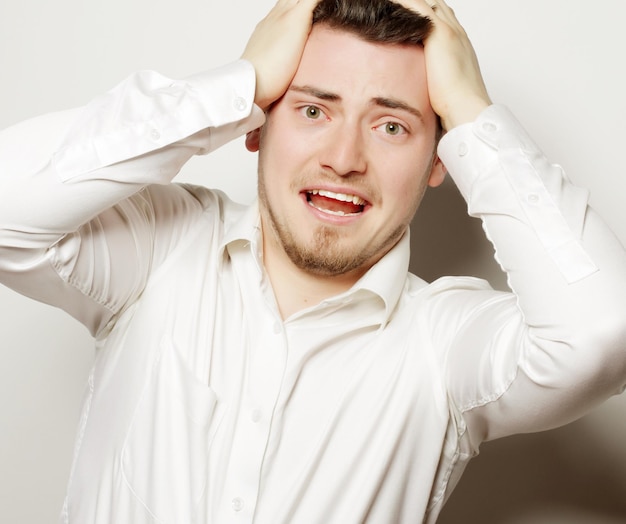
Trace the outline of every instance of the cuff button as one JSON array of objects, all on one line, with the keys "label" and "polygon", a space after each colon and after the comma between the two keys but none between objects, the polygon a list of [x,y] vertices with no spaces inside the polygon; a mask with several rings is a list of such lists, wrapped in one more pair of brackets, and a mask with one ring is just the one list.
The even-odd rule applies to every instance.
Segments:
[{"label": "cuff button", "polygon": [[248,105],[245,99],[241,97],[238,97],[233,100],[233,107],[238,111],[242,112],[246,110],[248,106]]}]

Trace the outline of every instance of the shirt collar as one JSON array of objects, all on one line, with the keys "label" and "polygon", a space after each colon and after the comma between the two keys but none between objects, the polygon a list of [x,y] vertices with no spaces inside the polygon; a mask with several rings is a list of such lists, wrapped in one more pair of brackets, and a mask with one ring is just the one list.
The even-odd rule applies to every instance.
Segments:
[{"label": "shirt collar", "polygon": [[253,203],[243,208],[242,212],[233,215],[225,214],[224,235],[220,247],[220,253],[222,261],[226,250],[230,250],[231,246],[243,244],[250,247],[250,250],[260,275],[262,274],[262,266],[261,255],[262,251],[260,217],[257,199]]},{"label": "shirt collar", "polygon": [[358,281],[354,285],[351,291],[366,290],[381,298],[385,305],[384,316],[381,320],[381,324],[386,325],[397,305],[405,285],[409,268],[410,250],[410,234],[408,228],[397,244]]},{"label": "shirt collar", "polygon": [[[335,304],[351,297],[356,299],[361,296],[374,296],[379,297],[384,305],[381,309],[380,324],[383,326],[387,324],[399,300],[404,288],[409,267],[410,249],[410,236],[408,228],[404,235],[392,249],[347,291],[324,301],[325,305]],[[244,212],[225,224],[225,229],[220,251],[229,250],[231,246],[244,244],[249,248],[259,272],[259,279],[263,277],[262,256],[261,227],[258,202],[256,199]]]}]

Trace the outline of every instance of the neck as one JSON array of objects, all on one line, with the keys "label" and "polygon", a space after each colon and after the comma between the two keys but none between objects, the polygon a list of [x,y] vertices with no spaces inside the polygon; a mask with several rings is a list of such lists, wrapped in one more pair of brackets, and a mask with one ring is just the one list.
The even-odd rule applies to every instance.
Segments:
[{"label": "neck", "polygon": [[281,316],[285,319],[302,310],[313,306],[328,298],[346,291],[352,287],[365,271],[353,272],[341,275],[329,276],[314,274],[298,267],[294,264],[281,247],[271,244],[264,239],[263,244],[264,253],[263,258],[265,269],[270,279],[276,300]]}]

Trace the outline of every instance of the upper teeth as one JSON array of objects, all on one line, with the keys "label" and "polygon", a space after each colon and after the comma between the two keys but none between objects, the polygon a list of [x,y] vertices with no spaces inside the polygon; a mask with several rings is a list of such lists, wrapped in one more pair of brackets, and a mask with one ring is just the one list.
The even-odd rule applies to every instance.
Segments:
[{"label": "upper teeth", "polygon": [[315,195],[319,195],[324,197],[331,198],[337,200],[346,202],[350,202],[356,205],[365,205],[366,201],[359,197],[358,196],[332,192],[333,191],[321,190],[312,190],[308,193]]}]

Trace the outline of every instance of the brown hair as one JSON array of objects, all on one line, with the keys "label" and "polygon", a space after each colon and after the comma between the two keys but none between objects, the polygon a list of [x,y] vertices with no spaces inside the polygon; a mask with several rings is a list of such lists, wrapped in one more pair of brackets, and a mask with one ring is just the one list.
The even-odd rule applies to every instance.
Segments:
[{"label": "brown hair", "polygon": [[388,0],[321,0],[313,11],[313,24],[325,24],[332,28],[350,32],[367,41],[379,43],[406,45],[421,45],[430,32],[432,27],[430,19],[399,4]]}]

